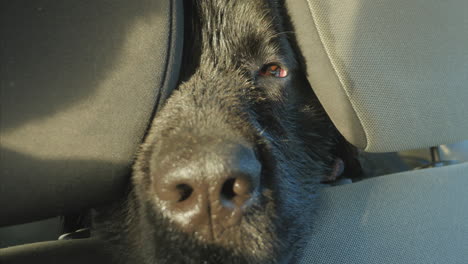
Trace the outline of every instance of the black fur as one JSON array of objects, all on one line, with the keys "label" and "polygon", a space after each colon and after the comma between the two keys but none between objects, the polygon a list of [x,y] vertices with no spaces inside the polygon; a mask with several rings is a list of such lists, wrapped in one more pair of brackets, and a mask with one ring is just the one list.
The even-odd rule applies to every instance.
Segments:
[{"label": "black fur", "polygon": [[[323,177],[330,173],[332,164],[338,156],[348,163],[354,160],[351,149],[339,135],[319,104],[306,80],[300,58],[294,51],[294,38],[286,26],[284,11],[278,1],[242,0],[235,1],[217,0],[186,1],[186,29],[184,58],[183,81],[156,116],[148,135],[137,157],[128,196],[109,208],[100,210],[95,219],[98,234],[113,245],[116,259],[124,263],[289,263],[294,261],[310,232],[313,221],[314,199]],[[166,158],[172,159],[176,166],[182,165],[176,157],[165,157],[167,150],[178,147],[194,150],[204,147],[194,139],[206,136],[214,137],[223,140],[239,140],[250,143],[257,152],[262,165],[261,198],[245,215],[241,224],[225,231],[217,243],[206,243],[195,235],[182,232],[167,216],[154,199],[151,186],[158,177],[158,171],[153,171],[153,162]],[[287,78],[262,77],[257,73],[265,64],[277,63],[290,72]],[[182,146],[176,142],[191,142]]]}]

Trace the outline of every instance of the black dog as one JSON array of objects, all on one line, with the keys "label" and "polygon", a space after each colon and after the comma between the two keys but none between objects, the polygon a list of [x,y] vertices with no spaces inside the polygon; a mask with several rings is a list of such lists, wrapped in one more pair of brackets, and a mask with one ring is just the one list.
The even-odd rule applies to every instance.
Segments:
[{"label": "black dog", "polygon": [[125,263],[291,263],[297,257],[309,234],[314,212],[314,198],[321,181],[335,178],[339,173],[341,164],[354,162],[352,151],[339,135],[319,104],[305,78],[299,56],[294,53],[294,43],[281,6],[277,1],[257,0],[200,0],[186,1],[187,25],[186,45],[182,83],[155,118],[151,129],[139,153],[135,164],[131,190],[123,203],[97,215],[96,222],[100,235],[114,246],[118,261]]}]

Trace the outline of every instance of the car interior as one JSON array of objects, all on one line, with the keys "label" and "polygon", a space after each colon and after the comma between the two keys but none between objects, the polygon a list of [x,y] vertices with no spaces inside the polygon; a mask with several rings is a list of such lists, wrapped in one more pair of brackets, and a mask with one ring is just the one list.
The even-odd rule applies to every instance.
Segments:
[{"label": "car interior", "polygon": [[[305,63],[308,81],[329,116],[342,135],[361,151],[363,166],[369,171],[359,179],[325,187],[319,196],[313,231],[299,263],[468,263],[468,0],[432,0],[395,1],[381,0],[285,0],[285,8],[294,29],[293,35]],[[135,155],[152,119],[178,84],[182,58],[184,37],[184,0],[94,1],[19,0],[1,2],[1,48],[0,143],[0,263],[107,263],[110,255],[104,243],[94,238],[85,216],[89,210],[112,202],[125,192]]]}]

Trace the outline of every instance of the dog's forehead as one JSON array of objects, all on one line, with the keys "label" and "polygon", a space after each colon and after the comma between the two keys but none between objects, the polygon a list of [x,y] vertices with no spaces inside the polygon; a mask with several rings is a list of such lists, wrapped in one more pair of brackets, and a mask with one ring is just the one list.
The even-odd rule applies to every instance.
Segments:
[{"label": "dog's forehead", "polygon": [[219,65],[227,65],[236,66],[247,63],[261,64],[276,57],[280,50],[280,45],[278,39],[278,25],[274,11],[268,1],[262,0],[253,1],[249,0],[228,1],[222,0],[208,0],[199,2],[200,21],[202,46],[202,58],[206,61],[211,61]]}]

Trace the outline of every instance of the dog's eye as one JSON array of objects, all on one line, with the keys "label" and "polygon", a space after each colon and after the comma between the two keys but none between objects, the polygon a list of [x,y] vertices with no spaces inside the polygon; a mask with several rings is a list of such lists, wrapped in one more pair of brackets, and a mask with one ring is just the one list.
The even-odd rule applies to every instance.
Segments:
[{"label": "dog's eye", "polygon": [[261,68],[258,74],[261,76],[270,76],[279,78],[283,78],[287,76],[288,74],[287,70],[284,69],[279,66],[280,65],[274,64],[267,64]]}]

